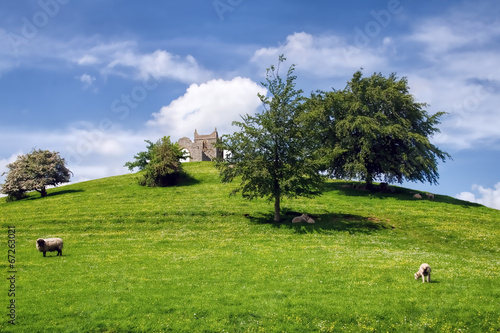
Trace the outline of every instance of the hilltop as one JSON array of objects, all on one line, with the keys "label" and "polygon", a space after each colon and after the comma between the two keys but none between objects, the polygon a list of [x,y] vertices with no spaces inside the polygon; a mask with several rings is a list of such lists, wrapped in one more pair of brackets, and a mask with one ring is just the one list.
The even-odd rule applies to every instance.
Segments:
[{"label": "hilltop", "polygon": [[[330,181],[323,195],[310,199],[285,199],[283,203],[285,222],[272,224],[272,203],[265,200],[247,201],[238,196],[228,196],[234,185],[221,183],[211,162],[185,163],[185,169],[191,177],[181,186],[165,188],[148,188],[137,185],[137,173],[73,184],[49,190],[46,199],[32,193],[28,199],[10,203],[0,198],[0,221],[5,231],[9,225],[15,227],[16,243],[16,326],[8,325],[5,314],[0,324],[0,331],[132,331],[241,332],[368,331],[379,330],[400,331],[445,330],[494,331],[500,329],[498,310],[500,306],[500,211],[437,194],[434,200],[414,200],[411,189],[396,187],[394,193],[374,193],[346,187],[352,182]],[[35,240],[40,237],[61,237],[65,243],[62,258],[49,253],[45,259],[35,248]],[[433,282],[429,284],[414,281],[413,275],[422,262],[428,262],[433,270]],[[307,213],[315,217],[316,224],[291,224],[291,219],[297,213]],[[1,305],[8,304],[10,298],[3,292]],[[8,269],[7,260],[0,262],[5,273]]]}]

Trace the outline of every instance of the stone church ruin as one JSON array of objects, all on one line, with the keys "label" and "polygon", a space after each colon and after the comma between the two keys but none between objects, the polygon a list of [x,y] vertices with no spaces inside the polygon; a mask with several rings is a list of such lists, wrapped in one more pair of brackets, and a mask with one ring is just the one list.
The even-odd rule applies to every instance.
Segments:
[{"label": "stone church ruin", "polygon": [[189,137],[184,137],[178,140],[178,144],[186,151],[186,155],[191,156],[184,161],[211,161],[216,158],[222,156],[222,152],[217,148],[213,145],[219,140],[217,129],[210,134],[206,135],[199,135],[195,128],[194,137],[194,143]]}]

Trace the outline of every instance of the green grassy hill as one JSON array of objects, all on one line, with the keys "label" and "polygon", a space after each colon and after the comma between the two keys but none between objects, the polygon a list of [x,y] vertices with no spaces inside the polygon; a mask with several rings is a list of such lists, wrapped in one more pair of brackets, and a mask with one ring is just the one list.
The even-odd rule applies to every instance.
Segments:
[{"label": "green grassy hill", "polygon": [[[500,211],[439,195],[433,201],[412,199],[412,190],[399,188],[392,194],[372,193],[346,187],[347,182],[331,182],[322,196],[310,199],[283,200],[285,223],[272,223],[272,203],[265,200],[247,201],[238,196],[229,197],[233,185],[220,183],[216,171],[210,163],[188,163],[184,168],[193,178],[182,186],[167,188],[144,188],[137,184],[137,175],[131,174],[69,185],[50,190],[46,199],[34,194],[25,200],[9,203],[0,198],[0,218],[4,256],[0,263],[3,274],[0,331],[5,332],[369,332],[377,331],[402,332],[500,332]],[[35,240],[40,237],[61,237],[64,241],[63,257],[49,252],[45,258],[35,249]],[[10,270],[7,244],[9,225],[15,229],[15,297],[8,296]],[[423,261],[431,264],[433,282],[429,284],[414,280],[413,275]],[[291,224],[294,212],[307,213],[315,217],[316,224]],[[8,323],[9,303],[15,298],[15,326]]]}]

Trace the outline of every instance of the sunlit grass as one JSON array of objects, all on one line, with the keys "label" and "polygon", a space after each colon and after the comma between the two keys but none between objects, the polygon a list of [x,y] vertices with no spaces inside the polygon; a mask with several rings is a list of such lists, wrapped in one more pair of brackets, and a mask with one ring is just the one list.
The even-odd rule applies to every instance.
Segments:
[{"label": "sunlit grass", "polygon": [[[331,182],[325,195],[311,199],[283,200],[285,223],[272,223],[272,203],[265,200],[246,201],[229,195],[232,185],[221,185],[211,163],[188,163],[185,170],[193,177],[186,185],[169,188],[145,188],[137,185],[137,175],[127,175],[71,185],[51,190],[48,197],[41,199],[37,193],[23,201],[7,203],[0,199],[1,222],[7,242],[7,225],[15,225],[17,239],[16,326],[9,325],[5,315],[0,322],[0,331],[39,332],[152,332],[284,332],[443,331],[497,332],[500,328],[499,310],[500,306],[500,212],[440,195],[433,201],[412,199],[410,190],[399,188],[392,194],[373,193],[344,188],[345,182]],[[45,259],[34,247],[37,237],[62,237],[65,243],[62,258],[50,252]],[[424,284],[412,278],[422,261],[433,267],[432,284]],[[292,212],[305,212],[315,217],[317,224],[291,224]],[[4,309],[9,300],[5,291],[0,304]],[[2,270],[7,272],[7,260],[2,260]]]}]

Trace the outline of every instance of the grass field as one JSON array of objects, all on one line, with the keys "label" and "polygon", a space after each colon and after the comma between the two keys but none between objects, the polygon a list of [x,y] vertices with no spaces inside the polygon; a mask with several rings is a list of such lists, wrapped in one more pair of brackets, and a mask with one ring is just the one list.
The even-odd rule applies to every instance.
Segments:
[{"label": "grass field", "polygon": [[[500,211],[439,195],[433,201],[412,199],[412,190],[400,188],[393,194],[374,193],[345,188],[346,182],[331,182],[322,196],[310,199],[283,200],[286,221],[280,224],[272,223],[273,204],[265,200],[246,201],[237,196],[229,197],[233,185],[221,184],[211,163],[187,163],[184,168],[193,178],[182,186],[167,188],[146,188],[138,186],[136,173],[54,188],[45,199],[34,193],[27,200],[9,203],[0,198],[3,258],[0,262],[3,274],[0,331],[7,332],[387,332],[500,332]],[[63,257],[49,252],[45,258],[34,247],[38,237],[60,237],[64,239]],[[15,297],[9,296],[8,229],[15,226]],[[423,261],[432,265],[432,284],[415,281],[413,275]],[[316,225],[290,224],[294,212],[307,212],[316,218]],[[9,303],[15,298],[15,326],[9,323]]]}]

